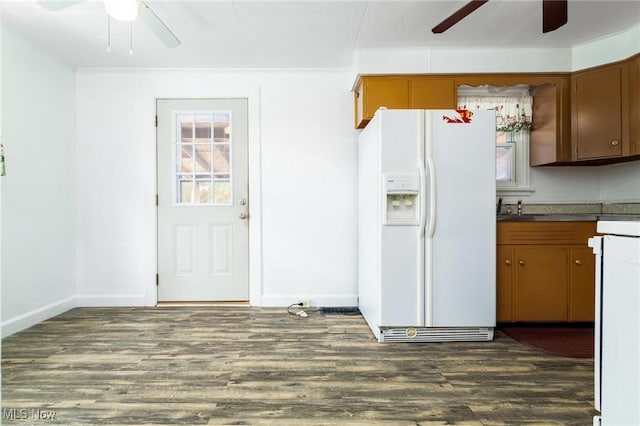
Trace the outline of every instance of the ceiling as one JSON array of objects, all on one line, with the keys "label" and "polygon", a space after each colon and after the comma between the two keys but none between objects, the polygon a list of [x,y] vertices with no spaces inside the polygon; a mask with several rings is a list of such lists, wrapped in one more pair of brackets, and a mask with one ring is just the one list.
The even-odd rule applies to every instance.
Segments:
[{"label": "ceiling", "polygon": [[640,23],[640,0],[568,0],[568,23],[554,32],[542,34],[542,0],[491,0],[443,34],[431,34],[431,28],[465,4],[468,0],[435,1],[431,0],[296,0],[282,1],[260,0],[205,0],[193,1],[145,0],[146,4],[156,13],[183,43],[177,48],[166,48],[142,22],[133,23],[133,54],[129,55],[129,24],[111,20],[111,52],[107,53],[107,17],[102,0],[89,0],[56,12],[47,11],[34,0],[0,0],[1,20],[35,43],[76,67],[229,67],[233,68],[256,67],[350,67],[355,49],[373,48],[442,47],[568,47],[617,33]]}]

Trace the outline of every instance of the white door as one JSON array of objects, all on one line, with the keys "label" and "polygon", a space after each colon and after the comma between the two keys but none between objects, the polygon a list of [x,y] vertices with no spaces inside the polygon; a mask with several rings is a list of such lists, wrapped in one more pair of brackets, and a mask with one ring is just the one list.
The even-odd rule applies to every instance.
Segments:
[{"label": "white door", "polygon": [[158,233],[158,301],[245,301],[249,300],[248,265],[248,162],[247,144],[248,136],[247,99],[217,99],[213,100],[157,100],[157,149]]}]

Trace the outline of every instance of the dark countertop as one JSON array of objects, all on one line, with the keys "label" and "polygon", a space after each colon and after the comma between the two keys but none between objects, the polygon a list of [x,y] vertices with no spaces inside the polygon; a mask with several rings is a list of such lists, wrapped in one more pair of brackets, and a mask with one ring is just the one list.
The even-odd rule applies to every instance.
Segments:
[{"label": "dark countertop", "polygon": [[626,215],[604,214],[524,214],[520,215],[514,214],[500,214],[496,216],[498,222],[505,221],[530,222],[531,221],[598,221],[604,220],[609,221],[640,221],[640,215]]}]

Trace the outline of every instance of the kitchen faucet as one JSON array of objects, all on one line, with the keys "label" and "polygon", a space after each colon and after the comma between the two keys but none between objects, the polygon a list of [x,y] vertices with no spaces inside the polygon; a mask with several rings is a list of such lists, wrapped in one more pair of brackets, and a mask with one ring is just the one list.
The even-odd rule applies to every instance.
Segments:
[{"label": "kitchen faucet", "polygon": [[517,203],[517,214],[519,217],[522,213],[522,201],[520,198]]},{"label": "kitchen faucet", "polygon": [[504,198],[500,197],[498,198],[497,209],[496,214],[500,214],[501,212],[502,205],[503,199]]}]

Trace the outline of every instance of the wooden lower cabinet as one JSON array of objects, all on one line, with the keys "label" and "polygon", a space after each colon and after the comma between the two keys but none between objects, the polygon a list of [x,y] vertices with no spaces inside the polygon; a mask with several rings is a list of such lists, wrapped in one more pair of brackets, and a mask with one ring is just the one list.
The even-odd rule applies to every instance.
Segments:
[{"label": "wooden lower cabinet", "polygon": [[496,259],[496,276],[497,282],[496,289],[497,293],[496,308],[497,306],[496,319],[499,322],[513,321],[512,310],[512,281],[513,249],[509,246],[504,246],[498,245]]},{"label": "wooden lower cabinet", "polygon": [[568,317],[569,321],[594,321],[595,291],[595,257],[591,248],[587,247],[574,247],[569,249],[569,304]]},{"label": "wooden lower cabinet", "polygon": [[567,272],[566,249],[562,247],[525,247],[514,249],[515,269],[515,280],[513,312],[515,321],[564,321],[568,320],[567,311]]},{"label": "wooden lower cabinet", "polygon": [[596,233],[596,222],[499,222],[497,228],[497,271],[496,316],[498,322],[588,322],[594,320],[594,308],[595,258],[592,251],[587,245],[587,240]]}]

